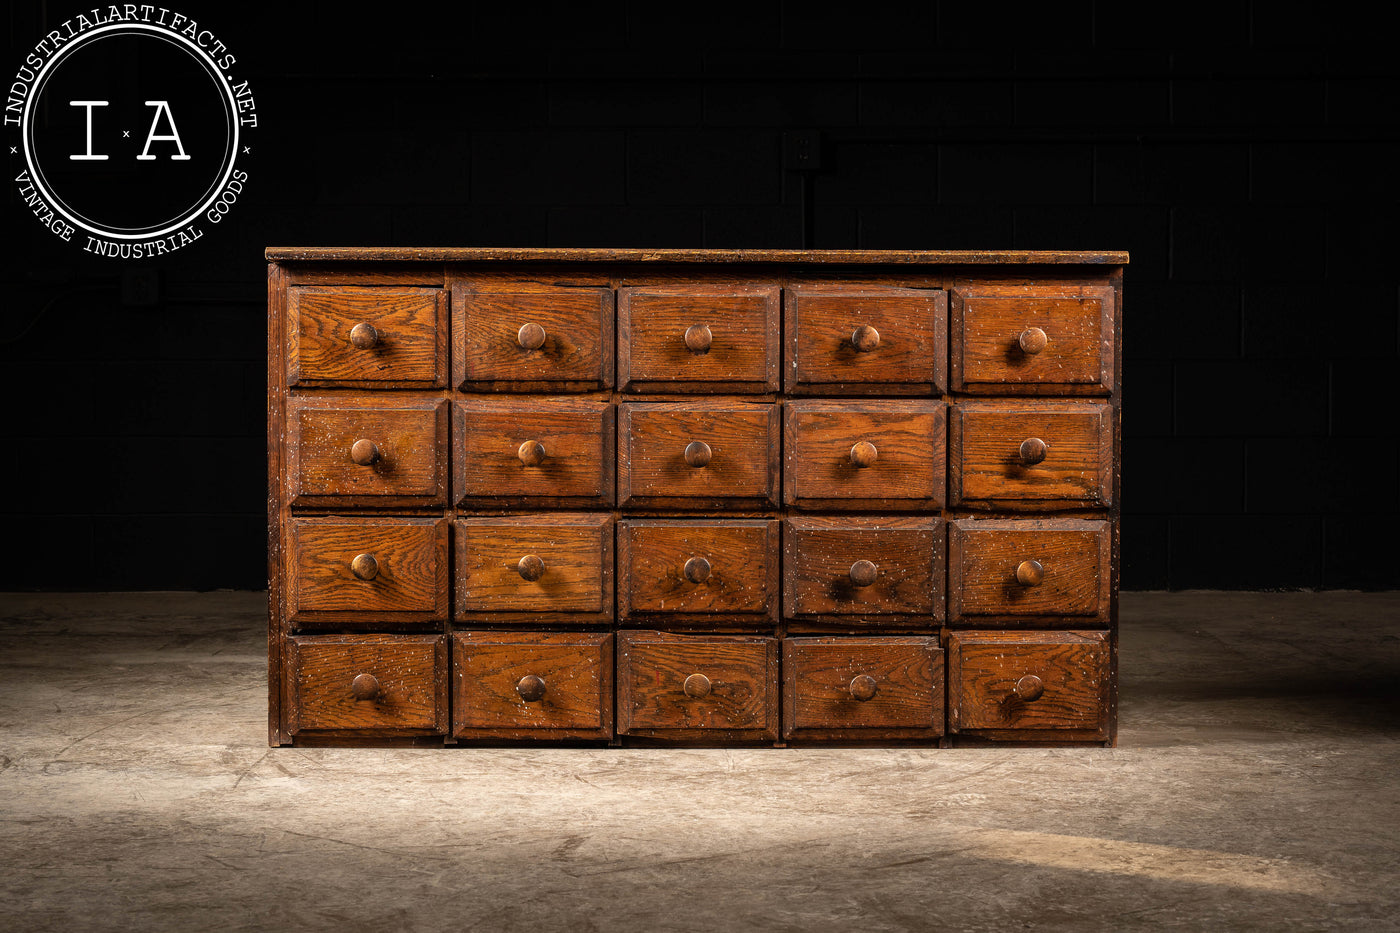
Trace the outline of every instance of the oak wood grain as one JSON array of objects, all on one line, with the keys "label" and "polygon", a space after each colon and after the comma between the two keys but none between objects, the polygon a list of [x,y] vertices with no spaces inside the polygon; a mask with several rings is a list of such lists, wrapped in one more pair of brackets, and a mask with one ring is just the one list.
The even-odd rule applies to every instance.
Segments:
[{"label": "oak wood grain", "polygon": [[[446,387],[448,375],[447,293],[441,289],[396,287],[316,286],[288,288],[287,299],[288,338],[286,367],[288,385],[315,386],[342,385],[375,388],[404,387]],[[373,345],[357,347],[350,337],[357,324],[372,327]]]},{"label": "oak wood grain", "polygon": [[[778,730],[778,645],[776,639],[756,636],[684,635],[650,631],[617,634],[618,734],[668,739],[683,742],[729,743],[776,740]],[[697,673],[707,680],[710,688],[701,697],[687,694],[684,682]]]},{"label": "oak wood grain", "polygon": [[808,286],[788,289],[785,294],[785,318],[787,334],[786,390],[791,393],[938,395],[946,384],[947,349],[946,293],[940,289],[849,288]]},{"label": "oak wood grain", "polygon": [[[288,619],[300,628],[327,627],[361,628],[372,625],[433,623],[447,619],[449,527],[446,519],[419,518],[301,517],[289,521],[288,573],[290,600]],[[357,576],[351,565],[359,557],[368,555],[373,571],[371,579]]]},{"label": "oak wood grain", "polygon": [[[716,402],[698,399],[692,402],[678,403],[621,402],[619,408],[618,504],[623,507],[711,507],[776,506],[778,497],[778,461],[780,442],[780,406],[769,403]],[[710,456],[701,467],[687,463],[686,448],[697,441],[709,447]]]},{"label": "oak wood grain", "polygon": [[[289,732],[294,735],[305,731],[350,730],[366,736],[439,734],[447,731],[447,642],[443,636],[365,635],[292,636],[288,639],[289,701]],[[370,698],[358,699],[352,686],[358,677],[371,678],[376,691]]]},{"label": "oak wood grain", "polygon": [[912,399],[896,401],[842,401],[798,399],[785,404],[783,501],[794,508],[829,509],[929,510],[939,508],[945,497],[946,408],[942,401]]},{"label": "oak wood grain", "polygon": [[[558,621],[607,622],[613,619],[613,517],[602,513],[561,513],[557,514],[458,518],[454,524],[456,618],[477,623],[485,621],[539,624]],[[539,557],[543,571],[536,580],[527,579],[519,562],[526,557]]]},{"label": "oak wood grain", "polygon": [[[783,611],[792,631],[837,625],[855,629],[886,627],[933,627],[943,618],[944,521],[935,516],[869,517],[790,516],[783,525]],[[875,582],[861,587],[853,578],[852,567],[861,560],[875,564]]]},{"label": "oak wood grain", "polygon": [[[613,505],[614,495],[615,439],[615,409],[610,401],[588,398],[546,398],[528,396],[508,399],[474,398],[453,404],[453,495],[458,505],[508,507],[524,506],[572,508]],[[539,449],[522,460],[521,444],[538,443]]]},{"label": "oak wood grain", "polygon": [[[610,740],[613,736],[613,635],[606,633],[471,632],[453,633],[453,736],[459,739],[486,741],[541,740]],[[538,698],[520,686],[530,677]]]},{"label": "oak wood grain", "polygon": [[[288,400],[289,499],[293,506],[312,507],[366,506],[370,507],[439,506],[446,504],[446,478],[447,402],[435,399],[369,394],[364,395],[300,396]],[[378,455],[372,464],[360,464],[351,458],[351,449],[361,440],[372,442]]]},{"label": "oak wood grain", "polygon": [[[958,400],[950,411],[949,504],[1013,509],[1111,505],[1113,473],[1113,408],[1105,403],[1086,401],[1050,401],[1028,400]],[[1020,446],[1029,438],[1041,439],[1047,448],[1043,460],[1032,465],[1023,461]]]},{"label": "oak wood grain", "polygon": [[624,392],[675,391],[742,393],[776,392],[779,387],[780,351],[780,288],[776,285],[694,285],[687,287],[625,287],[618,290],[618,388]]},{"label": "oak wood grain", "polygon": [[[870,741],[935,738],[944,732],[944,655],[937,637],[899,636],[875,637],[831,637],[785,638],[782,645],[784,691],[783,734],[789,740]],[[862,700],[863,691],[852,688],[858,678],[873,694]]]},{"label": "oak wood grain", "polygon": [[[962,519],[949,522],[949,624],[987,624],[994,619],[1004,623],[1063,624],[1083,627],[1090,622],[1109,623],[1112,540],[1110,522],[1099,520],[1051,519],[980,520]],[[1034,561],[1034,567],[1017,579],[1020,565]]]},{"label": "oak wood grain", "polygon": [[[693,621],[715,622],[720,617],[728,624],[769,625],[777,619],[779,579],[779,524],[776,519],[763,521],[743,520],[622,520],[618,527],[618,612],[620,623],[659,625]],[[696,583],[686,576],[687,563],[696,560],[703,561],[703,579]]]},{"label": "oak wood grain", "polygon": [[[1091,733],[1097,739],[1108,739],[1108,697],[1110,678],[1108,633],[1085,631],[1041,632],[955,631],[948,636],[949,690],[949,731],[969,733],[1011,730],[1072,730]],[[1043,692],[1033,698],[1023,688],[1018,694],[1018,685],[1029,678],[1037,679]]]},{"label": "oak wood grain", "polygon": [[[452,280],[452,336],[454,385],[476,391],[581,391],[611,387],[613,380],[614,350],[613,291],[607,288],[554,286],[525,282],[510,284],[485,283],[463,278]],[[540,346],[531,349],[521,345],[522,328],[533,325],[543,331]]]}]

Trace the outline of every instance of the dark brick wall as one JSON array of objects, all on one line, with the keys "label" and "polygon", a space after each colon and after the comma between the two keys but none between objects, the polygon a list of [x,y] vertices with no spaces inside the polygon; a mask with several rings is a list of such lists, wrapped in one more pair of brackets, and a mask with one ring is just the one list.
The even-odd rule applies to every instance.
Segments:
[{"label": "dark brick wall", "polygon": [[[1399,378],[1400,224],[1396,221],[1400,66],[1369,18],[1317,6],[1231,1],[1163,6],[1084,1],[1052,4],[868,4],[857,12],[813,13],[803,4],[709,3],[679,19],[663,5],[410,5],[362,19],[331,3],[271,5],[255,16],[243,6],[175,4],[212,24],[250,68],[261,116],[247,197],[228,228],[162,263],[142,265],[93,260],[55,242],[7,195],[1,381],[8,404],[3,588],[257,587],[263,583],[264,245],[526,245],[1127,249],[1124,582],[1127,587],[1395,587],[1389,541],[1400,507],[1397,417],[1380,408]],[[37,3],[10,5],[7,70],[45,28],[80,9]],[[784,133],[819,133],[819,169],[785,170]],[[156,305],[122,300],[154,268],[161,281]]]}]

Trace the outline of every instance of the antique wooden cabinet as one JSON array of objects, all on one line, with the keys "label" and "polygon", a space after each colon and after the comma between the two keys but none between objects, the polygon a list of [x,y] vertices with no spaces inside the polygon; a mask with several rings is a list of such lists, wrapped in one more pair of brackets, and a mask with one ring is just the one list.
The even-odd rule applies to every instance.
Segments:
[{"label": "antique wooden cabinet", "polygon": [[271,744],[450,744],[540,742],[613,744],[998,743],[1110,744],[1115,741],[1122,253],[657,250],[301,249],[269,249],[269,715]]}]

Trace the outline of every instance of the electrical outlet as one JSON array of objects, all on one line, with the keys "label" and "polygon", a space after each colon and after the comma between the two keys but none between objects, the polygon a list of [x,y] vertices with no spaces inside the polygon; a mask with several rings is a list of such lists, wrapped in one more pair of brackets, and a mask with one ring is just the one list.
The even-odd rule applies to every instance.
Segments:
[{"label": "electrical outlet", "polygon": [[140,307],[149,307],[158,304],[160,297],[160,275],[156,270],[148,269],[123,270],[121,284],[121,302],[123,306]]},{"label": "electrical outlet", "polygon": [[783,134],[783,165],[785,170],[804,171],[811,171],[820,169],[821,140],[819,131],[791,131]]}]

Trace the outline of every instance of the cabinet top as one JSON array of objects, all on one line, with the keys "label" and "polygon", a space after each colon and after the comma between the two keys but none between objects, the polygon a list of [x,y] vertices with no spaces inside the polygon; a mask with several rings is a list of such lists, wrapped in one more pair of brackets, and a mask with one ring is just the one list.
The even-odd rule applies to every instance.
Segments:
[{"label": "cabinet top", "polygon": [[321,261],[531,262],[770,263],[815,264],[990,265],[1101,264],[1124,265],[1130,260],[1127,251],[1041,251],[1007,250],[937,251],[893,250],[647,249],[557,248],[268,247],[264,254],[269,262]]}]

